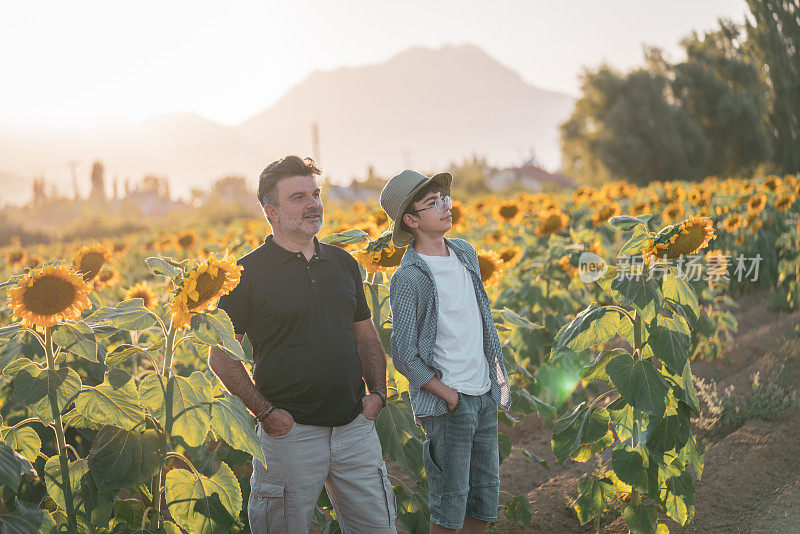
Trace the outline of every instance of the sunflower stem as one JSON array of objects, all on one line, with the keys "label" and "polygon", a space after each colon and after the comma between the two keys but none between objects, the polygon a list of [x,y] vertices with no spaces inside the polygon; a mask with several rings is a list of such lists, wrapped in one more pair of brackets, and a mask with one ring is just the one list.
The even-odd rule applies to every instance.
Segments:
[{"label": "sunflower stem", "polygon": [[[138,369],[138,356],[134,353],[131,359],[131,372],[132,370],[131,376],[136,377]],[[131,339],[131,343],[134,347],[138,345],[138,331],[130,331]]]},{"label": "sunflower stem", "polygon": [[[77,525],[71,485],[69,474],[69,468],[64,428],[55,390],[51,388],[48,390],[48,394],[54,419],[54,426],[56,437],[57,451],[59,456],[62,485],[68,524],[71,531],[77,532]],[[47,360],[48,370],[54,371],[55,363],[52,345],[52,327],[45,328],[45,341],[44,346]]]},{"label": "sunflower stem", "polygon": [[[154,475],[151,481],[151,490],[153,498],[153,516],[151,522],[151,529],[154,530],[160,528],[161,513],[160,515],[162,486],[161,474],[163,469],[159,468],[158,472]],[[172,321],[166,335],[165,348],[165,358],[161,374],[168,379],[171,375],[171,370],[175,345],[174,343],[176,334],[178,329],[174,327]]]},{"label": "sunflower stem", "polygon": [[160,466],[157,473],[153,477],[151,481],[151,493],[153,497],[153,503],[152,510],[153,514],[150,525],[151,530],[157,530],[160,526],[161,514],[160,516],[161,500],[161,476],[162,470]]},{"label": "sunflower stem", "polygon": [[[642,317],[638,310],[634,310],[634,346],[635,344],[634,358],[641,359],[642,350],[644,344],[642,340]],[[638,446],[641,441],[642,427],[642,415],[640,411],[634,407],[634,416],[635,420],[634,427],[634,446]],[[639,492],[636,488],[632,488],[631,497],[631,506],[638,506],[641,501],[641,496]]]},{"label": "sunflower stem", "polygon": [[171,321],[169,330],[166,337],[165,354],[165,358],[162,371],[162,375],[169,378],[171,374],[171,369],[173,358],[175,335],[176,337],[177,329],[173,327],[173,323]]},{"label": "sunflower stem", "polygon": [[545,296],[541,311],[541,315],[540,324],[545,325],[546,305],[549,299],[550,285],[550,277],[548,276],[545,280]]}]

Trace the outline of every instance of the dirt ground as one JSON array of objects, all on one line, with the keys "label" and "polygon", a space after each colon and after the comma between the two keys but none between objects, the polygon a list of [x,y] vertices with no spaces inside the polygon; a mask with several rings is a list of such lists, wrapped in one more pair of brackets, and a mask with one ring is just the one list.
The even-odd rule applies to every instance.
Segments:
[{"label": "dirt ground", "polygon": [[[683,527],[665,517],[660,518],[675,533],[800,533],[800,409],[796,405],[771,421],[752,419],[734,432],[705,439],[705,467],[701,481],[696,481],[695,518]],[[740,307],[734,312],[740,325],[734,341],[726,348],[723,359],[693,362],[693,372],[698,377],[715,381],[720,391],[732,384],[739,395],[751,389],[751,377],[756,371],[765,376],[783,366],[778,382],[800,393],[800,312],[783,314],[767,309],[765,292],[757,291],[736,299]],[[501,490],[516,495],[527,494],[533,509],[532,523],[526,527],[503,520],[496,525],[498,532],[511,533],[534,532],[554,533],[593,532],[591,526],[581,527],[569,503],[577,496],[577,483],[580,476],[593,470],[597,465],[571,462],[557,466],[550,447],[551,431],[542,427],[542,421],[530,416],[518,427],[506,430],[514,445],[523,447],[549,462],[551,470],[535,465],[516,451],[501,465]],[[602,533],[628,532],[620,518],[602,526]]]}]

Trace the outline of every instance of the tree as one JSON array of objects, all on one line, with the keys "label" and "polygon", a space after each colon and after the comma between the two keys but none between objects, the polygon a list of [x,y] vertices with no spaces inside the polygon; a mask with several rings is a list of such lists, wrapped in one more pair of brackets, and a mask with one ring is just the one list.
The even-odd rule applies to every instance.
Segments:
[{"label": "tree", "polygon": [[104,168],[101,162],[95,161],[93,164],[91,174],[91,185],[90,200],[95,201],[105,201],[106,197],[104,177]]},{"label": "tree", "polygon": [[491,169],[485,157],[478,156],[473,154],[470,158],[466,158],[460,163],[451,163],[449,171],[453,177],[453,182],[454,198],[468,199],[477,195],[488,193],[490,189],[487,182],[487,176]]},{"label": "tree", "polygon": [[636,183],[644,184],[652,180],[681,178],[694,179],[704,175],[709,157],[710,145],[701,128],[687,113],[667,101],[668,79],[665,75],[639,69],[623,75],[604,65],[595,71],[586,71],[582,77],[581,94],[569,119],[561,126],[563,167],[566,174],[586,183],[599,183],[612,179],[623,179]]},{"label": "tree", "polygon": [[746,0],[752,15],[746,24],[748,43],[751,52],[762,64],[762,73],[770,89],[769,96],[769,123],[774,153],[773,160],[780,171],[787,173],[800,172],[800,4],[795,0]]},{"label": "tree", "polygon": [[741,27],[729,21],[722,20],[719,30],[707,33],[700,38],[695,32],[681,42],[687,56],[686,60],[672,67],[673,79],[671,83],[671,89],[675,104],[689,115],[702,129],[711,146],[706,172],[723,176],[751,176],[756,167],[770,157],[771,147],[766,125],[768,89],[761,78],[757,66],[747,58],[741,38],[743,32]]}]

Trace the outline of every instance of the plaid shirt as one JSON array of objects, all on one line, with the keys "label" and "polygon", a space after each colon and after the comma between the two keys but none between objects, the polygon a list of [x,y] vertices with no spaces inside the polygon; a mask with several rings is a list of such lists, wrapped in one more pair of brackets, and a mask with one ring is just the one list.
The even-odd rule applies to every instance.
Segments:
[{"label": "plaid shirt", "polygon": [[[438,308],[438,297],[433,275],[425,262],[414,249],[412,242],[408,247],[401,261],[400,267],[392,276],[390,287],[390,300],[392,315],[391,351],[394,367],[409,380],[409,393],[414,416],[445,414],[447,410],[446,401],[421,388],[434,377],[441,379],[443,370],[435,363],[433,351],[437,334]],[[490,302],[481,280],[477,255],[471,244],[462,239],[445,239],[446,244],[452,249],[471,275],[483,324],[483,336],[484,354],[489,364],[492,397],[499,406],[507,409],[510,404],[510,387],[503,361],[503,354],[496,328],[492,318]]]}]

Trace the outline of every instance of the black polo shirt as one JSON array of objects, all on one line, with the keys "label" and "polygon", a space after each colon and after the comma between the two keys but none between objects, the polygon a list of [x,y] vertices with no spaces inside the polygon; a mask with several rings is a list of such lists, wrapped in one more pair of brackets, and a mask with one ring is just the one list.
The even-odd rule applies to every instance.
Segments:
[{"label": "black polo shirt", "polygon": [[293,253],[277,245],[270,234],[263,244],[237,261],[243,268],[239,285],[229,294],[220,299],[219,306],[231,317],[236,334],[247,334],[254,348],[254,380],[263,395],[278,407],[289,412],[298,423],[325,426],[340,426],[350,422],[361,412],[361,399],[366,390],[362,377],[362,366],[354,336],[353,322],[370,318],[358,264],[350,254],[340,248],[320,243],[314,238],[316,253],[309,262],[301,253]]}]

